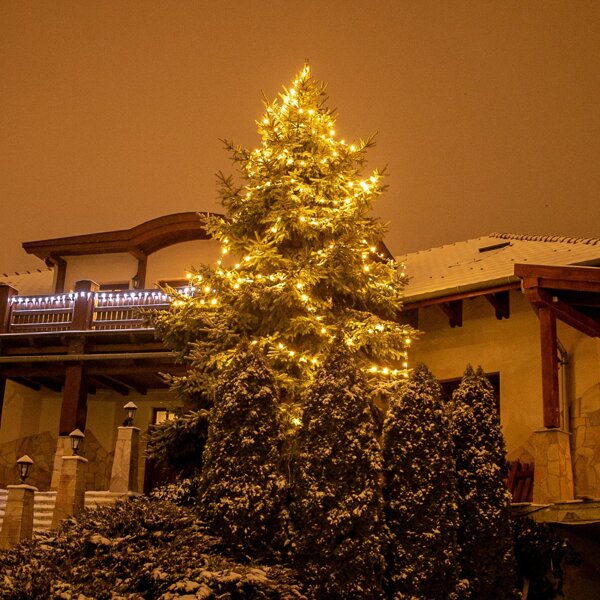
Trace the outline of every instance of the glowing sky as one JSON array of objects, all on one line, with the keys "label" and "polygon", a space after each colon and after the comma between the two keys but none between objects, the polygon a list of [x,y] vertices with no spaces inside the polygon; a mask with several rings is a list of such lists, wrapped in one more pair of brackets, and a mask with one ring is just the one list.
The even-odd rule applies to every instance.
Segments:
[{"label": "glowing sky", "polygon": [[391,225],[386,244],[397,254],[499,231],[600,237],[600,3],[579,1],[317,1],[101,1],[5,0],[0,3],[0,272],[43,266],[39,260],[25,255],[20,242],[129,227],[162,214],[194,210],[217,210],[214,172],[231,168],[219,137],[254,147],[258,142],[254,121],[262,115],[262,92],[272,99],[309,58],[315,76],[329,83],[330,104],[338,109],[337,132],[348,140],[378,132],[378,145],[370,154],[369,167],[389,167],[389,192],[379,200],[375,213]]}]

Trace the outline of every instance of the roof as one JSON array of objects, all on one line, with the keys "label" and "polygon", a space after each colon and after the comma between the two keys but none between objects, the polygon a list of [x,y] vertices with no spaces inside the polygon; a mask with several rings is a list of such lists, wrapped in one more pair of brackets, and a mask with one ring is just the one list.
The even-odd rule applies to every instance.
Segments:
[{"label": "roof", "polygon": [[518,284],[519,278],[514,275],[514,263],[531,263],[545,265],[600,265],[600,239],[553,236],[494,233],[486,236],[446,245],[397,257],[397,261],[405,264],[409,282],[405,289],[405,304],[480,290]]},{"label": "roof", "polygon": [[53,271],[50,269],[35,269],[37,270],[9,273],[0,273],[0,284],[8,284],[17,290],[19,294],[25,296],[47,294],[52,293],[53,287]]},{"label": "roof", "polygon": [[29,253],[34,255],[43,260],[67,256],[112,253],[127,253],[148,255],[170,245],[186,241],[210,239],[204,227],[204,216],[196,212],[184,212],[159,217],[143,223],[129,229],[27,242],[23,242],[23,248]]}]

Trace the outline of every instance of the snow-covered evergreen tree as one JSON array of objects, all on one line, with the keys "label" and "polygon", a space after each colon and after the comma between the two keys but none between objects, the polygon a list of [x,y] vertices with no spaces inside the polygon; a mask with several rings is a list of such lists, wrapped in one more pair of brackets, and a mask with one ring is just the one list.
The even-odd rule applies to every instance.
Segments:
[{"label": "snow-covered evergreen tree", "polygon": [[510,495],[504,484],[507,471],[506,450],[495,405],[493,389],[480,366],[475,373],[469,364],[458,388],[454,392],[451,404],[451,416],[457,479],[459,522],[458,537],[461,578],[469,585],[464,597],[476,600],[502,600],[514,598],[515,568],[509,509]]},{"label": "snow-covered evergreen tree", "polygon": [[343,345],[339,343],[328,357],[308,390],[302,424],[298,437],[298,453],[295,475],[292,486],[292,503],[290,511],[297,531],[296,552],[298,567],[306,577],[313,598],[350,599],[381,598],[381,580],[384,567],[381,536],[383,503],[380,488],[381,456],[367,395],[366,380]]},{"label": "snow-covered evergreen tree", "polygon": [[177,389],[193,397],[212,389],[219,370],[235,356],[243,339],[251,339],[259,345],[286,395],[294,397],[313,376],[334,336],[340,335],[371,377],[387,379],[402,373],[412,329],[397,322],[405,276],[403,270],[380,249],[385,227],[370,214],[374,200],[384,191],[381,172],[362,174],[367,150],[373,141],[345,142],[336,131],[336,115],[326,104],[325,85],[313,78],[307,65],[275,102],[267,103],[265,116],[257,122],[262,144],[252,151],[226,142],[240,178],[220,176],[220,194],[225,217],[206,216],[207,231],[222,244],[223,260],[215,267],[205,267],[190,272],[191,295],[173,294],[172,310],[148,316],[165,343],[180,353],[191,367],[186,376],[175,382]]},{"label": "snow-covered evergreen tree", "polygon": [[420,364],[413,371],[407,381],[400,385],[392,399],[384,424],[383,441],[385,515],[389,538],[388,547],[387,587],[394,598],[445,599],[457,597],[458,574],[456,532],[457,523],[455,479],[451,436],[447,414],[442,402],[440,385],[425,365]]},{"label": "snow-covered evergreen tree", "polygon": [[215,402],[210,414],[208,436],[204,452],[204,463],[201,475],[199,506],[202,515],[214,532],[220,536],[233,548],[256,554],[273,549],[280,534],[281,510],[286,491],[287,482],[279,470],[279,451],[282,435],[276,385],[272,374],[257,351],[243,346],[241,352],[223,374],[218,384]]}]

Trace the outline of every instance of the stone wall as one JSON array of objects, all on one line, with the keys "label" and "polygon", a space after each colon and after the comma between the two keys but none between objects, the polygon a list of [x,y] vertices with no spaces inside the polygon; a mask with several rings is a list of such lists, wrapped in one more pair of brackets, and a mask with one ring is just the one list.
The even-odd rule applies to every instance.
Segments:
[{"label": "stone wall", "polygon": [[573,417],[573,454],[576,497],[600,498],[600,409],[589,413]]},{"label": "stone wall", "polygon": [[[54,457],[58,438],[49,431],[21,438],[0,444],[0,489],[19,482],[16,466],[16,460],[26,453],[35,461],[27,483],[36,487],[41,491],[47,491],[50,487]],[[98,441],[91,430],[85,429],[85,445],[83,454],[89,460],[86,471],[86,490],[108,490],[114,451],[107,451]]]}]

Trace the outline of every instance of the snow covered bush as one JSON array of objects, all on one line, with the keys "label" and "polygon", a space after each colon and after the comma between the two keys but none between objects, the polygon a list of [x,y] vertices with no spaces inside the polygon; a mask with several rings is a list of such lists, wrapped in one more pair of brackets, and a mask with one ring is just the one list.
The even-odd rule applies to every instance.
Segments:
[{"label": "snow covered bush", "polygon": [[328,357],[307,392],[301,429],[298,434],[298,453],[292,489],[291,515],[296,530],[295,551],[298,568],[306,578],[312,598],[380,598],[383,567],[381,532],[383,505],[380,488],[381,458],[370,407],[367,401],[367,387],[365,379],[340,344]]},{"label": "snow covered bush", "polygon": [[200,480],[199,475],[195,475],[189,478],[179,478],[174,483],[170,483],[160,487],[156,488],[150,493],[151,497],[159,501],[165,501],[170,502],[179,506],[186,506],[190,507],[198,505],[198,493]]},{"label": "snow covered bush", "polygon": [[475,373],[469,364],[458,388],[454,392],[450,407],[455,461],[456,465],[459,518],[458,540],[461,577],[469,587],[464,597],[475,599],[498,600],[514,598],[515,574],[514,555],[509,513],[510,495],[504,483],[507,472],[506,450],[494,401],[493,389],[480,366]]},{"label": "snow covered bush", "polygon": [[425,365],[418,365],[405,383],[400,385],[392,398],[383,429],[383,441],[385,517],[389,535],[388,552],[387,586],[391,595],[398,598],[456,598],[458,575],[456,533],[457,523],[455,479],[451,440],[447,415],[442,402],[440,385]]},{"label": "snow covered bush", "polygon": [[58,531],[41,534],[36,540],[23,543],[9,551],[0,551],[0,600],[45,600],[50,599],[105,600],[123,598],[130,600],[157,599],[170,600],[183,596],[199,598],[292,599],[304,598],[292,572],[280,566],[243,565],[224,556],[222,541],[208,534],[204,525],[192,511],[166,502],[141,497],[134,500],[84,513],[77,519],[67,519]]},{"label": "snow covered bush", "polygon": [[282,441],[282,433],[277,391],[272,374],[257,351],[245,347],[221,376],[216,392],[215,404],[211,411],[207,442],[204,453],[204,465],[200,480],[200,512],[215,534],[219,535],[234,549],[253,554],[274,550],[279,542],[282,510],[287,490],[287,481],[280,472],[279,451]]}]

